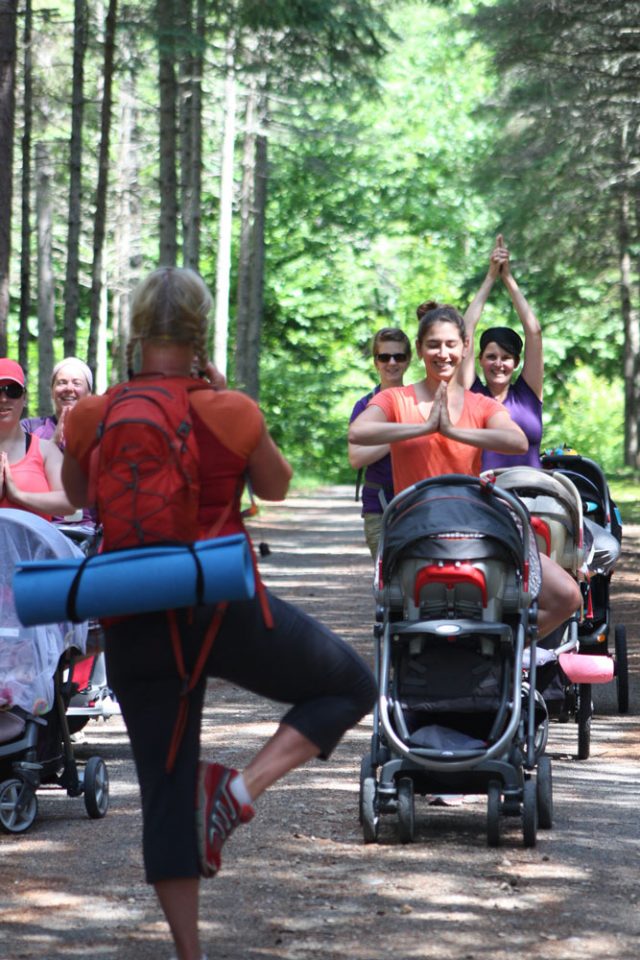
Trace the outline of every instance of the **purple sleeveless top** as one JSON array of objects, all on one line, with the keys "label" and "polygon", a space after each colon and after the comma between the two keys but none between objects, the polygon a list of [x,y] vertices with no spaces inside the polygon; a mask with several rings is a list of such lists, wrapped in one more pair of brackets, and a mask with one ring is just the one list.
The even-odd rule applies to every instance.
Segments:
[{"label": "purple sleeveless top", "polygon": [[[483,450],[482,465],[483,470],[525,465],[540,468],[540,444],[542,436],[542,403],[520,375],[515,382],[511,384],[503,404],[513,420],[524,432],[529,442],[529,449],[525,454],[507,455],[488,450]],[[473,392],[491,396],[489,389],[477,377],[471,388]]]},{"label": "purple sleeveless top", "polygon": [[[394,495],[390,453],[378,460],[368,465],[364,472],[364,482],[362,488],[362,517],[366,514],[383,514],[383,502],[388,504]],[[350,424],[366,408],[371,398],[380,391],[380,384],[375,389],[358,400],[354,406],[349,422]]]}]

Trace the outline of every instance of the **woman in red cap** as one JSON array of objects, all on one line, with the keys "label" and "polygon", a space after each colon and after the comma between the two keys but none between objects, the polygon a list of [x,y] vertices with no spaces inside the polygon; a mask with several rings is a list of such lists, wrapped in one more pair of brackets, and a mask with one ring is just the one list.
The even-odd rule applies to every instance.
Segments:
[{"label": "woman in red cap", "polygon": [[19,509],[37,513],[50,520],[53,514],[72,514],[74,509],[63,490],[61,478],[62,453],[54,442],[25,434],[20,422],[26,400],[26,390],[24,372],[18,363],[7,358],[0,358],[0,507]]},{"label": "woman in red cap", "polygon": [[524,361],[520,374],[515,377],[523,350],[523,341],[517,332],[509,327],[497,326],[485,330],[480,339],[478,360],[486,383],[476,376],[473,349],[465,357],[460,369],[461,380],[465,388],[492,398],[504,405],[513,420],[524,432],[530,445],[525,454],[507,455],[487,450],[483,451],[482,469],[492,469],[522,465],[540,467],[540,444],[542,436],[543,356],[542,331],[536,315],[519,288],[510,270],[509,252],[499,234],[491,254],[488,272],[481,286],[464,315],[466,333],[471,346],[477,324],[495,281],[500,278],[506,287],[524,330]]}]

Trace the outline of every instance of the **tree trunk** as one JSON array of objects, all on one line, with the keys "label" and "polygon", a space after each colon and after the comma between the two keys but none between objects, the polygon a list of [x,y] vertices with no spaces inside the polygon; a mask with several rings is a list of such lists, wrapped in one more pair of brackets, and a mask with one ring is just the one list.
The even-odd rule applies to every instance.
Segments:
[{"label": "tree trunk", "polygon": [[76,351],[77,325],[79,310],[79,259],[81,220],[82,188],[82,134],[84,107],[84,61],[86,50],[87,18],[86,0],[74,0],[74,28],[71,129],[69,165],[68,240],[65,286],[64,321],[63,335],[65,356],[74,355]]},{"label": "tree trunk", "polygon": [[38,398],[38,415],[42,416],[50,413],[51,404],[50,383],[53,366],[53,340],[55,324],[54,295],[54,282],[52,262],[52,216],[50,159],[45,144],[38,143],[36,147],[36,199],[38,286],[38,333],[39,337]]},{"label": "tree trunk", "polygon": [[176,9],[173,0],[157,0],[156,6],[158,29],[160,122],[159,138],[160,160],[160,224],[159,261],[161,265],[175,266],[177,259],[177,219],[178,213],[177,190],[177,147],[176,122],[177,88],[175,65],[175,38],[177,22]]},{"label": "tree trunk", "polygon": [[264,307],[264,276],[265,230],[267,188],[267,137],[266,133],[267,111],[266,95],[261,95],[259,106],[259,130],[256,141],[251,239],[250,305],[248,333],[248,351],[250,363],[247,373],[247,393],[257,401],[259,397],[259,374],[260,346]]},{"label": "tree trunk", "polygon": [[231,263],[232,223],[234,180],[234,161],[236,93],[235,67],[233,49],[233,42],[230,42],[227,54],[224,100],[224,123],[221,153],[221,165],[217,260],[216,265],[215,316],[214,325],[214,360],[218,369],[226,375],[227,369],[230,277]]},{"label": "tree trunk", "polygon": [[257,92],[254,82],[248,90],[245,114],[245,123],[240,204],[240,239],[237,290],[236,343],[235,364],[235,384],[238,389],[247,390],[250,375],[251,359],[249,355],[249,332],[251,301],[251,232],[253,193],[255,181],[255,159]]},{"label": "tree trunk", "polygon": [[134,78],[126,75],[121,84],[119,129],[122,147],[120,151],[117,172],[115,237],[114,242],[116,257],[112,307],[115,352],[113,366],[114,379],[118,380],[127,377],[126,350],[130,332],[130,298],[131,276],[138,271],[141,261],[141,206],[138,191],[138,145],[136,137],[137,123],[137,99]]},{"label": "tree trunk", "polygon": [[[625,443],[625,463],[633,467],[636,471],[640,470],[640,259],[636,253],[633,261],[636,273],[634,284],[629,286],[631,294],[628,321],[625,325],[625,397],[627,390],[627,375],[629,379],[629,391],[631,396],[630,415],[632,421],[629,437],[628,451]],[[629,229],[629,244],[637,237],[640,226],[640,202],[635,195],[635,220],[633,230]],[[626,439],[626,423],[625,425],[625,441]]]},{"label": "tree trunk", "polygon": [[[640,345],[640,318],[638,306],[634,304],[632,272],[632,258],[631,197],[625,186],[619,186],[617,216],[619,259],[621,311],[624,331],[623,360],[624,394],[624,464],[636,468],[640,465],[639,427],[640,409],[640,385],[638,381],[639,363],[638,353]],[[625,184],[629,161],[629,127],[624,123],[615,141],[616,157],[619,174],[619,184]],[[634,212],[638,218],[638,206]]]},{"label": "tree trunk", "polygon": [[637,429],[634,414],[634,401],[633,374],[634,359],[631,350],[632,308],[631,289],[632,285],[631,268],[631,257],[629,249],[630,234],[628,220],[629,202],[627,193],[621,193],[619,200],[618,217],[618,235],[621,309],[624,330],[623,361],[624,391],[624,462],[628,467],[634,463],[637,447]]},{"label": "tree trunk", "polygon": [[200,227],[202,148],[202,79],[204,68],[205,31],[206,17],[203,0],[192,0],[195,4],[195,9],[190,5],[185,5],[186,35],[189,47],[188,53],[183,60],[183,67],[181,107],[181,182],[183,249],[183,266],[198,270],[200,257]]},{"label": "tree trunk", "polygon": [[24,370],[28,371],[28,352],[29,336],[28,321],[31,311],[31,200],[33,101],[32,38],[32,7],[31,0],[26,0],[25,4],[23,38],[24,59],[23,72],[23,132],[21,145],[22,165],[21,188],[21,233],[20,278],[19,329],[18,360]]},{"label": "tree trunk", "polygon": [[0,0],[0,199],[0,356],[7,356],[7,331],[9,308],[9,280],[11,249],[12,175],[13,167],[13,146],[15,115],[15,81],[17,18],[17,0]]},{"label": "tree trunk", "polygon": [[88,348],[88,364],[95,373],[97,366],[98,341],[101,318],[104,243],[106,231],[107,194],[109,171],[109,160],[112,108],[113,71],[118,0],[109,0],[105,26],[103,69],[103,84],[101,112],[101,135],[98,160],[98,180],[96,192],[90,308],[90,326]]},{"label": "tree trunk", "polygon": [[247,103],[241,206],[240,258],[238,276],[238,299],[236,365],[236,375],[237,387],[246,391],[254,400],[259,400],[259,371],[260,341],[263,307],[264,247],[265,217],[267,182],[267,145],[266,132],[267,100],[264,92],[259,92],[255,83],[249,91]]}]

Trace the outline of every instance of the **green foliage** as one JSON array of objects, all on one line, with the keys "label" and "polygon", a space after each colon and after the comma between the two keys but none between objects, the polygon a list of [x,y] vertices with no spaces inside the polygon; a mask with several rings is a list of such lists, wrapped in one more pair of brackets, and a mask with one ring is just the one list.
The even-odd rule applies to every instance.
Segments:
[{"label": "green foliage", "polygon": [[[616,190],[638,170],[637,59],[633,49],[637,4],[611,4],[604,0],[440,0],[386,3],[379,0],[222,0],[207,7],[210,18],[206,56],[201,271],[212,287],[215,276],[223,50],[231,24],[238,39],[239,115],[245,83],[253,70],[267,76],[269,97],[265,309],[261,348],[261,401],[274,434],[299,471],[326,481],[352,479],[346,456],[346,425],[353,403],[375,383],[368,344],[381,325],[399,325],[414,339],[416,305],[430,297],[465,307],[483,278],[494,235],[503,232],[512,251],[514,274],[542,322],[545,353],[545,444],[568,442],[612,469],[621,464],[623,407],[621,386],[623,331],[620,320]],[[153,0],[137,0],[120,6],[112,190],[117,184],[119,96],[126,90],[135,99],[137,125],[130,153],[139,159],[135,187],[141,213],[136,248],[123,278],[114,245],[114,198],[105,268],[111,290],[154,265],[157,253],[158,173],[157,58]],[[54,255],[57,322],[61,322],[66,253],[69,116],[73,2],[62,0],[55,9],[45,0],[34,3],[34,68],[36,109],[34,139],[48,143],[53,161]],[[95,166],[92,155],[99,131],[102,8],[91,6],[86,80],[84,198],[79,353],[85,349]],[[495,323],[519,324],[509,299],[499,285],[491,295],[478,330]],[[627,157],[620,152],[621,119],[627,119],[631,141]],[[15,309],[10,328],[11,353],[16,356]],[[37,368],[35,341],[30,356],[32,388]],[[14,304],[19,269],[11,268]],[[406,381],[421,376],[416,363]]]},{"label": "green foliage", "polygon": [[639,476],[628,471],[619,471],[612,475],[608,475],[608,480],[612,497],[620,510],[623,526],[627,524],[640,524]]},{"label": "green foliage", "polygon": [[624,404],[622,381],[618,378],[612,383],[602,380],[587,365],[579,364],[567,379],[561,398],[547,388],[545,392],[543,447],[555,447],[567,444],[581,454],[597,461],[607,473],[620,468],[622,459]]},{"label": "green foliage", "polygon": [[[267,222],[266,307],[261,365],[261,403],[288,455],[308,472],[316,468],[321,479],[348,480],[354,476],[346,461],[346,424],[354,402],[374,384],[369,348],[371,336],[381,325],[399,325],[414,339],[416,305],[432,297],[465,306],[462,292],[470,267],[489,252],[494,224],[478,192],[467,188],[475,162],[486,153],[492,125],[472,113],[491,85],[484,54],[445,12],[423,3],[396,4],[389,19],[397,38],[380,69],[378,97],[363,103],[317,87],[274,118],[277,134],[270,142],[269,204]],[[417,365],[406,380],[421,377]]]},{"label": "green foliage", "polygon": [[[585,443],[574,364],[580,365],[576,377],[584,379],[586,366],[592,374],[594,390],[602,397],[609,462],[623,463],[623,433],[611,438],[611,430],[621,430],[620,393],[624,336],[620,302],[620,200],[625,188],[636,189],[633,167],[638,155],[637,86],[629,68],[638,51],[631,23],[637,18],[638,4],[612,4],[604,0],[576,0],[570,3],[542,0],[494,0],[478,4],[466,22],[492,53],[494,69],[502,81],[484,107],[500,124],[494,147],[475,171],[475,184],[486,183],[486,196],[501,212],[501,229],[515,255],[514,273],[541,320],[544,337],[546,410],[551,430],[575,432]],[[609,422],[606,416],[612,404],[615,410]]]}]

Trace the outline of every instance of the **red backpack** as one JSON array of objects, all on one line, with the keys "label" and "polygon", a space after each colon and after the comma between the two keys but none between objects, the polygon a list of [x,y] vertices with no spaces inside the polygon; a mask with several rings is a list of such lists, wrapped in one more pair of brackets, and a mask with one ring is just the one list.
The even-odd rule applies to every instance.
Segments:
[{"label": "red backpack", "polygon": [[190,543],[198,538],[197,519],[199,500],[199,454],[190,413],[189,394],[197,389],[211,389],[205,382],[180,378],[138,377],[107,391],[108,404],[98,431],[99,447],[96,482],[96,501],[103,530],[104,549],[109,550],[159,543]]},{"label": "red backpack", "polygon": [[[107,391],[108,404],[99,428],[95,486],[97,507],[103,528],[103,543],[106,550],[166,542],[190,544],[198,538],[197,518],[199,503],[199,454],[190,411],[189,396],[195,390],[212,388],[207,382],[179,378],[141,377]],[[166,764],[167,774],[173,769],[187,720],[190,693],[199,681],[228,604],[222,601],[217,606],[205,635],[195,665],[187,672],[175,610],[167,611],[172,646],[182,687]],[[259,577],[258,590],[266,625],[272,626],[273,622]],[[231,500],[208,535],[216,536],[235,502]]]}]

